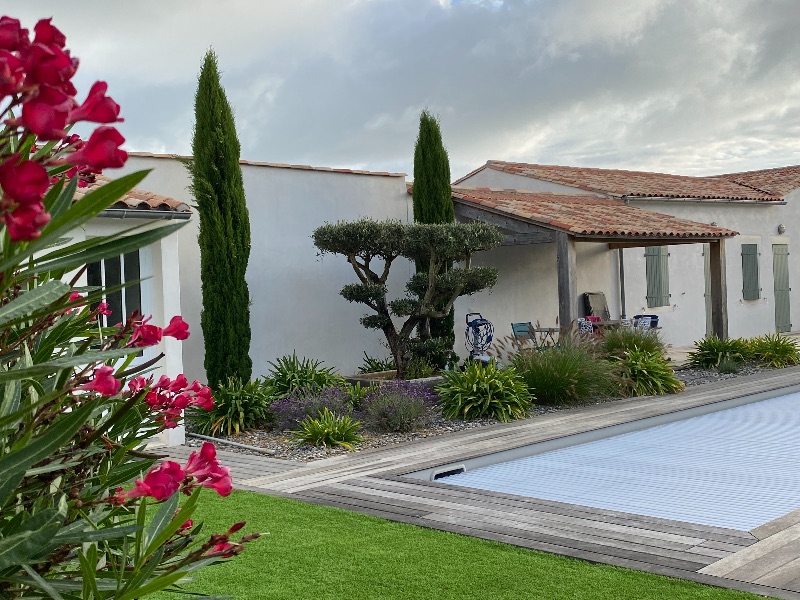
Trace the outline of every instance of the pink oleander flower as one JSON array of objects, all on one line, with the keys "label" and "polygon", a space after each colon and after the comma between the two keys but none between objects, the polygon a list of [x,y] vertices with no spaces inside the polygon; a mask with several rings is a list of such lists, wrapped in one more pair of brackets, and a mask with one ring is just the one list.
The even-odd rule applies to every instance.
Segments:
[{"label": "pink oleander flower", "polygon": [[147,324],[148,318],[143,321],[139,324],[134,326],[132,335],[128,345],[134,347],[149,347],[157,344],[162,340],[163,330],[159,327]]},{"label": "pink oleander flower", "polygon": [[226,541],[227,542],[220,542],[203,554],[206,556],[219,555],[224,558],[229,558],[239,553],[243,548],[242,544],[237,544]]},{"label": "pink oleander flower", "polygon": [[163,331],[163,335],[166,336],[173,337],[178,340],[186,340],[189,336],[188,324],[183,321],[182,317],[180,315],[172,317],[172,318],[169,324]]},{"label": "pink oleander flower", "polygon": [[40,43],[48,45],[54,45],[60,48],[64,48],[66,41],[66,36],[57,28],[51,24],[52,18],[39,20],[34,27],[35,38],[34,39],[34,43]]},{"label": "pink oleander flower", "polygon": [[41,233],[41,229],[50,221],[51,215],[45,211],[43,204],[41,202],[18,206],[13,212],[6,212],[2,217],[12,241],[30,241],[39,237]]},{"label": "pink oleander flower", "polygon": [[140,379],[135,385],[132,381],[129,386],[134,393],[142,390],[147,386],[151,386],[145,397],[145,401],[152,411],[159,413],[158,420],[162,422],[165,428],[173,428],[177,426],[184,410],[191,405],[200,406],[208,410],[214,407],[210,388],[203,386],[196,381],[189,384],[185,376],[181,373],[173,380],[163,374],[154,385],[151,380]]},{"label": "pink oleander flower", "polygon": [[203,487],[214,489],[220,496],[228,496],[232,490],[232,482],[229,472],[229,468],[220,466],[216,458],[216,450],[213,444],[206,442],[202,446],[200,452],[192,452],[189,457],[184,468],[187,478],[192,478]]},{"label": "pink oleander flower", "polygon": [[147,379],[142,376],[136,376],[128,382],[128,386],[131,393],[136,394],[147,388],[152,382],[152,377]]},{"label": "pink oleander flower", "polygon": [[20,124],[32,132],[41,140],[59,140],[66,136],[67,119],[70,112],[75,105],[74,99],[55,86],[47,85],[40,85],[36,96],[22,104],[21,119],[9,120],[13,124]]},{"label": "pink oleander flower", "polygon": [[123,166],[127,159],[127,153],[119,148],[125,140],[117,130],[110,126],[103,125],[97,128],[90,136],[83,147],[67,156],[65,160],[70,164],[77,165],[85,165],[98,172],[105,168],[118,168]]},{"label": "pink oleander flower", "polygon": [[72,302],[79,300],[83,298],[82,294],[76,291],[72,291],[69,296],[69,301]]},{"label": "pink oleander flower", "polygon": [[12,18],[4,15],[0,20],[0,49],[11,51],[17,51],[29,45],[30,43],[28,30],[21,27],[21,22],[17,19]]},{"label": "pink oleander flower", "polygon": [[[0,97],[11,95],[19,92],[24,78],[24,70],[21,60],[16,56],[7,50],[0,50]],[[0,31],[0,38],[3,37]],[[0,45],[3,41],[0,39]]]},{"label": "pink oleander flower", "polygon": [[88,121],[98,123],[111,123],[124,120],[119,118],[120,106],[112,99],[106,95],[108,87],[106,82],[98,81],[93,84],[84,103],[70,112],[68,117],[67,122],[71,124],[79,121]]},{"label": "pink oleander flower", "polygon": [[155,466],[150,469],[142,480],[136,480],[134,489],[120,494],[126,499],[131,499],[146,496],[154,498],[157,501],[162,501],[168,498],[178,490],[186,476],[183,470],[179,464],[173,461],[164,461],[159,465]]},{"label": "pink oleander flower", "polygon": [[0,165],[0,185],[2,192],[4,205],[7,201],[20,205],[40,203],[50,185],[46,169],[41,165],[29,160],[20,161],[21,156],[14,154]]},{"label": "pink oleander flower", "polygon": [[96,392],[106,397],[115,396],[119,391],[121,386],[121,382],[113,377],[114,370],[112,367],[103,365],[95,370],[93,379],[89,382],[79,387],[79,389]]},{"label": "pink oleander flower", "polygon": [[97,306],[96,310],[98,314],[106,316],[111,316],[112,312],[107,302],[100,302]]}]

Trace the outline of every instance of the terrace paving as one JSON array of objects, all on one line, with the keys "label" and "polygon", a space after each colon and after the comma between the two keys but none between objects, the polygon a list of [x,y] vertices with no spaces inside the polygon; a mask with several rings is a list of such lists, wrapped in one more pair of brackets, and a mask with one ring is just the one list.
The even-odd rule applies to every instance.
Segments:
[{"label": "terrace paving", "polygon": [[[488,539],[591,561],[619,566],[780,598],[800,600],[800,509],[748,531],[717,527],[467,488],[406,477],[408,473],[540,442],[760,393],[784,390],[788,393],[800,390],[800,366],[688,388],[682,393],[670,396],[628,399],[535,417],[527,420],[457,432],[395,446],[341,455],[307,464],[218,450],[222,463],[230,466],[236,488],[356,511],[401,522]],[[180,447],[165,449],[174,459],[185,459],[192,448]]]}]

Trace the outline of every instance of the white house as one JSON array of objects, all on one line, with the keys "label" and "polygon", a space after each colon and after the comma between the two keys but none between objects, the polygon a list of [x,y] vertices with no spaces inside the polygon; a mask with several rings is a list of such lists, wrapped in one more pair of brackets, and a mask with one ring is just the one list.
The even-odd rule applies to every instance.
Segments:
[{"label": "white house", "polygon": [[[412,221],[412,202],[406,191],[405,174],[241,161],[243,178],[251,225],[251,251],[247,275],[251,304],[251,313],[253,377],[264,375],[269,369],[268,362],[294,351],[299,355],[324,361],[324,366],[337,367],[341,373],[354,373],[362,361],[364,351],[373,356],[385,357],[390,353],[381,343],[381,332],[364,329],[358,321],[365,312],[362,305],[350,304],[337,294],[344,284],[355,282],[355,274],[346,260],[338,256],[319,257],[311,238],[312,230],[323,223],[367,217]],[[179,247],[173,258],[180,257],[181,314],[190,325],[192,334],[183,344],[183,365],[188,378],[205,379],[204,349],[200,320],[201,307],[199,248],[197,242],[198,222],[196,218],[178,233]],[[194,201],[188,189],[190,179],[184,166],[176,156],[131,153],[121,174],[144,169],[153,169],[138,187],[190,203]],[[393,268],[390,292],[399,296],[413,268],[409,262],[399,262]]]},{"label": "white house", "polygon": [[[480,310],[502,330],[517,321],[538,321],[544,326],[583,314],[578,300],[583,292],[604,291],[613,317],[658,314],[666,342],[685,346],[713,331],[736,337],[792,330],[792,316],[800,315],[800,294],[791,292],[791,281],[800,281],[800,265],[789,260],[791,237],[800,224],[800,166],[711,177],[692,177],[630,171],[553,166],[490,161],[454,183],[454,195],[458,216],[511,224],[505,231],[526,233],[513,245],[494,250],[480,259],[501,268],[500,282],[492,291],[478,294],[461,304],[461,311]],[[570,285],[559,280],[556,260],[559,234],[579,242],[570,258],[575,261],[575,281]],[[720,303],[715,329],[712,299],[716,285]],[[566,285],[569,306],[560,306],[558,290]],[[599,208],[599,199],[612,204]],[[683,220],[670,222],[665,216]]]},{"label": "white house", "polygon": [[[178,236],[173,233],[150,245],[136,251],[88,265],[78,285],[111,286],[142,280],[107,296],[106,300],[112,312],[111,316],[101,317],[105,324],[111,325],[121,322],[136,309],[145,316],[152,315],[152,323],[165,327],[173,316],[181,314],[180,266]],[[187,221],[193,216],[188,204],[171,198],[134,188],[82,228],[72,232],[69,237],[76,242],[96,236],[115,234],[143,224],[152,227],[160,226],[166,221]],[[163,353],[164,357],[158,364],[154,372],[156,379],[163,373],[173,378],[184,371],[181,348],[182,342],[166,336],[158,345],[144,349],[137,362],[147,361]],[[162,441],[172,444],[183,443],[183,428],[164,431]],[[79,188],[75,198],[79,198],[108,181],[104,176],[96,176],[96,181],[85,188]]]}]

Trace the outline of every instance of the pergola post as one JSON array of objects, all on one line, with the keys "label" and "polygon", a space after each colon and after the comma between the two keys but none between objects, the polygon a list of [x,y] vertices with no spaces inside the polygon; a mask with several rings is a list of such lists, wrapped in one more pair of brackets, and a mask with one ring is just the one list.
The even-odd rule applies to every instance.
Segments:
[{"label": "pergola post", "polygon": [[560,326],[563,330],[569,327],[573,320],[577,319],[577,278],[575,241],[568,233],[560,232],[557,235],[557,257],[559,320]]},{"label": "pergola post", "polygon": [[710,275],[712,330],[715,335],[723,340],[728,338],[727,292],[725,258],[725,244],[724,239],[709,242],[710,254]]}]

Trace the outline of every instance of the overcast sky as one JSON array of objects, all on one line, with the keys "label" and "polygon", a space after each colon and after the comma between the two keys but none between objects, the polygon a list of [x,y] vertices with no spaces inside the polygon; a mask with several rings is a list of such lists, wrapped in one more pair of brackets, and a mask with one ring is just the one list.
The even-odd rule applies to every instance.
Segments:
[{"label": "overcast sky", "polygon": [[235,112],[243,159],[413,173],[413,149],[421,109],[426,107],[439,116],[454,179],[491,159],[548,164],[638,169],[693,175],[710,174],[800,164],[800,1],[792,0],[139,0],[132,2],[39,0],[14,4],[12,15],[30,29],[39,18],[52,16],[81,63],[77,81],[81,100],[94,80],[106,80],[126,119],[120,126],[129,150],[184,154],[190,153],[196,80],[205,51],[211,46],[218,54],[223,83]]}]

